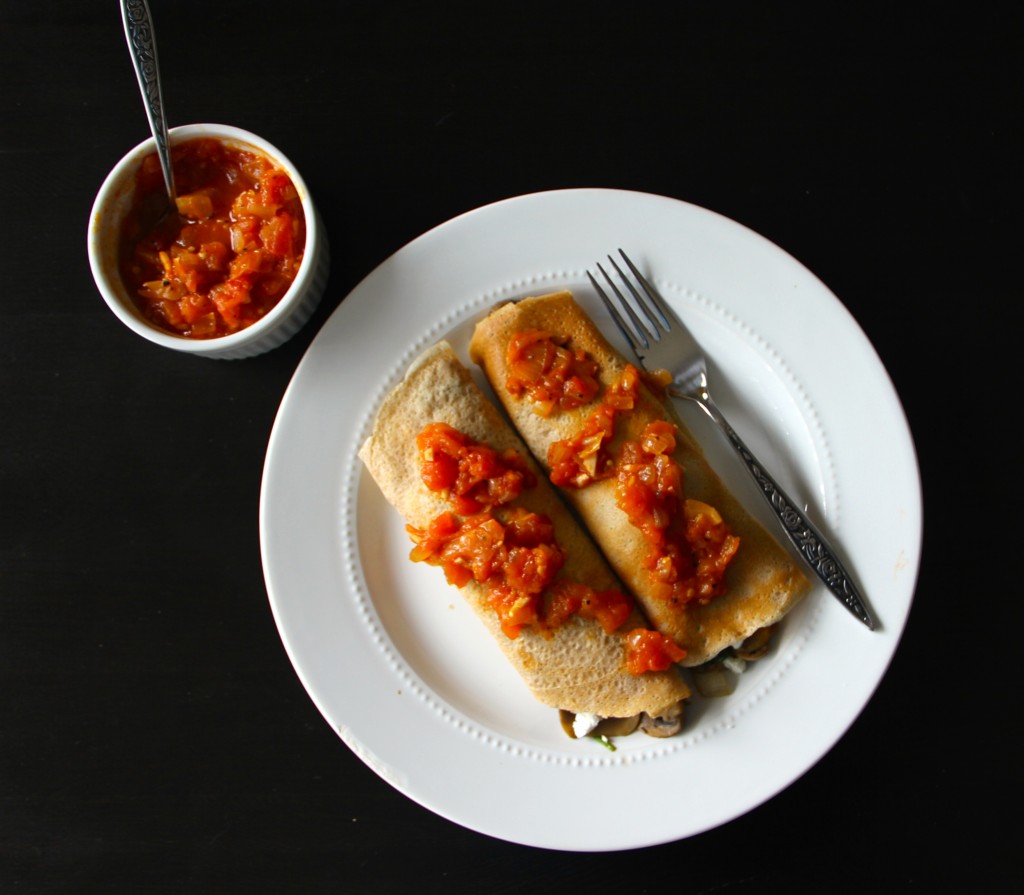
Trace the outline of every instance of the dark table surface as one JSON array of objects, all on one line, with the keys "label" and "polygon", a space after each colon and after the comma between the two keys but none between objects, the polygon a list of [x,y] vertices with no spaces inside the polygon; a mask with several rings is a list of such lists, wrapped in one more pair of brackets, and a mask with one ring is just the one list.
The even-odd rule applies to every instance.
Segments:
[{"label": "dark table surface", "polygon": [[[0,272],[0,884],[2,892],[563,891],[571,884],[603,890],[676,893],[926,891],[939,882],[975,884],[960,891],[1021,891],[1013,847],[1020,839],[1019,669],[1014,644],[1020,613],[1013,420],[1020,324],[1021,13],[1013,6],[925,7],[806,4],[621,3],[307,2],[153,0],[170,123],[221,121],[252,130],[280,146],[301,169],[316,196],[334,248],[328,292],[310,324],[287,345],[256,359],[220,363],[174,354],[136,338],[108,312],[91,281],[84,243],[91,201],[110,166],[148,133],[115,2],[5,2],[0,13],[0,183],[7,197]],[[341,742],[302,688],[275,629],[262,574],[257,515],[267,441],[285,388],[315,333],[361,279],[415,236],[463,212],[510,196],[582,185],[658,192],[715,210],[757,231],[801,261],[840,298],[875,346],[903,403],[918,451],[925,499],[925,541],[914,605],[900,646],[874,697],[835,747],[780,795],[727,824],[686,840],[632,852],[577,855],[494,840],[431,814],[380,779]],[[625,108],[651,125],[644,149],[607,118]]]}]

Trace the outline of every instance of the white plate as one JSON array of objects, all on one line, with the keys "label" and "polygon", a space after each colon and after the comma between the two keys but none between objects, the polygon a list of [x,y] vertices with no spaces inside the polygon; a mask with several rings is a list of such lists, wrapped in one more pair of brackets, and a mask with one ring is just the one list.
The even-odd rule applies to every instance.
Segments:
[{"label": "white plate", "polygon": [[[798,262],[762,237],[724,217],[677,200],[626,191],[587,189],[541,193],[503,201],[460,216],[419,237],[378,267],[346,297],[311,345],[286,392],[270,439],[261,494],[260,525],[264,570],[270,601],[285,648],[313,702],[347,745],[376,773],[410,798],[460,825],[508,841],[561,850],[596,851],[641,847],[691,836],[744,814],[794,781],[828,751],[863,709],[889,664],[908,615],[918,569],[921,535],[921,494],[914,448],[898,398],[872,346],[838,300]],[[590,739],[571,741],[561,731],[556,713],[535,703],[441,571],[408,561],[410,540],[356,457],[380,400],[418,353],[445,336],[463,357],[473,321],[500,300],[569,287],[609,334],[614,330],[586,280],[586,269],[620,246],[648,272],[695,332],[711,358],[718,403],[751,448],[827,533],[833,533],[881,624],[871,633],[819,585],[786,621],[776,651],[744,675],[734,696],[694,707],[683,734],[665,741],[637,735],[619,740],[613,753]],[[726,481],[762,517],[759,498],[708,422],[687,414]]]}]

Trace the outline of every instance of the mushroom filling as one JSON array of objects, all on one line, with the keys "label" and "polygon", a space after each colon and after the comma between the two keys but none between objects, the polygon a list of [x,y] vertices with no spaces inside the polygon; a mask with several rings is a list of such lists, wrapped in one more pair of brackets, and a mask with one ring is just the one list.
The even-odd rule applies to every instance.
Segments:
[{"label": "mushroom filling", "polygon": [[[629,735],[638,729],[650,736],[660,738],[671,737],[680,732],[683,724],[685,701],[680,701],[653,714],[645,712],[626,718],[605,718],[593,713],[574,713],[564,710],[560,711],[562,727],[570,738],[579,739],[584,737],[609,738]],[[777,626],[771,625],[760,629],[744,640],[725,649],[707,663],[691,669],[698,694],[706,698],[715,698],[730,695],[735,689],[735,675],[743,672],[749,663],[763,659],[770,650]]]},{"label": "mushroom filling", "polygon": [[592,713],[573,713],[562,709],[560,713],[563,729],[571,738],[578,739],[587,736],[601,738],[607,738],[627,736],[639,729],[649,736],[661,738],[673,736],[682,729],[685,702],[681,700],[655,713],[643,712],[627,718],[602,717]]},{"label": "mushroom filling", "polygon": [[708,698],[717,698],[730,695],[734,692],[736,685],[735,676],[744,672],[748,664],[764,658],[769,652],[776,626],[772,625],[760,629],[741,642],[724,650],[708,662],[692,669],[696,689],[701,696]]}]

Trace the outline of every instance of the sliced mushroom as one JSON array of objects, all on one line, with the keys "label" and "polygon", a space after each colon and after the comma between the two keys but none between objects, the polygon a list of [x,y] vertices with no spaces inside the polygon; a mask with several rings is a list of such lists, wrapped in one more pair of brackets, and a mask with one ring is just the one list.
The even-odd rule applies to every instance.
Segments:
[{"label": "sliced mushroom", "polygon": [[616,737],[626,736],[634,732],[640,723],[641,715],[637,715],[627,718],[606,718],[600,722],[590,735],[595,736]]},{"label": "sliced mushroom", "polygon": [[[640,714],[625,718],[617,718],[611,717],[603,719],[585,735],[590,736],[618,737],[626,736],[634,732],[640,723]],[[560,710],[559,714],[562,728],[569,737],[574,739],[578,738],[574,728],[575,713],[565,710]]]},{"label": "sliced mushroom", "polygon": [[685,708],[684,702],[682,700],[656,714],[643,713],[640,718],[639,728],[647,735],[659,738],[671,737],[679,733],[682,728]]},{"label": "sliced mushroom", "polygon": [[712,698],[722,697],[730,695],[735,691],[735,679],[720,661],[713,661],[703,666],[698,666],[692,669],[694,682],[697,690],[701,696]]},{"label": "sliced mushroom", "polygon": [[764,657],[768,652],[771,646],[771,641],[776,629],[776,625],[770,625],[756,631],[733,650],[736,656],[745,661],[755,661]]},{"label": "sliced mushroom", "polygon": [[570,738],[575,739],[576,737],[573,727],[574,713],[564,709],[559,709],[559,718],[563,730]]}]

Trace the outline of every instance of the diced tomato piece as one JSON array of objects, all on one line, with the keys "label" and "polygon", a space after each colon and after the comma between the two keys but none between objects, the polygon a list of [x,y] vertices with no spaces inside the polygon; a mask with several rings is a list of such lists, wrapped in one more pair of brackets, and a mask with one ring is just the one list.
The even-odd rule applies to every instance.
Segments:
[{"label": "diced tomato piece", "polygon": [[214,309],[214,305],[208,296],[193,292],[181,299],[179,305],[183,319],[190,324],[195,324],[200,318],[210,315]]},{"label": "diced tomato piece", "polygon": [[291,254],[293,249],[293,225],[291,216],[285,212],[281,212],[265,222],[260,229],[260,238],[265,249],[273,255],[280,257],[285,257]]},{"label": "diced tomato piece", "polygon": [[674,641],[658,632],[642,628],[638,628],[626,633],[627,649],[627,664],[631,674],[638,675],[650,671],[663,671],[685,658],[687,652],[680,647]]},{"label": "diced tomato piece", "polygon": [[270,202],[255,189],[250,189],[242,192],[236,197],[231,207],[231,211],[235,218],[252,217],[263,219],[272,217],[277,210],[278,206]]},{"label": "diced tomato piece", "polygon": [[220,241],[204,242],[200,245],[199,254],[208,271],[221,272],[228,269],[230,253],[227,243]]},{"label": "diced tomato piece", "polygon": [[214,336],[217,332],[217,319],[215,311],[211,311],[196,318],[191,323],[189,334],[194,337],[201,338]]},{"label": "diced tomato piece", "polygon": [[260,192],[265,202],[278,206],[284,205],[288,201],[296,199],[298,194],[291,180],[282,170],[268,169],[260,177]]},{"label": "diced tomato piece", "polygon": [[249,301],[250,287],[244,279],[232,279],[215,287],[210,292],[211,299],[229,331],[237,330],[240,326],[242,321],[242,307]]},{"label": "diced tomato piece", "polygon": [[598,591],[591,590],[583,600],[579,612],[581,617],[594,619],[599,622],[607,633],[611,633],[619,628],[632,614],[634,608],[631,599],[618,590]]},{"label": "diced tomato piece", "polygon": [[195,221],[204,220],[213,215],[213,202],[211,196],[204,192],[200,191],[177,197],[176,203],[178,212],[185,217]]},{"label": "diced tomato piece", "polygon": [[265,256],[261,250],[253,248],[244,250],[237,254],[229,266],[229,278],[236,279],[251,276],[255,277],[263,269]]}]

